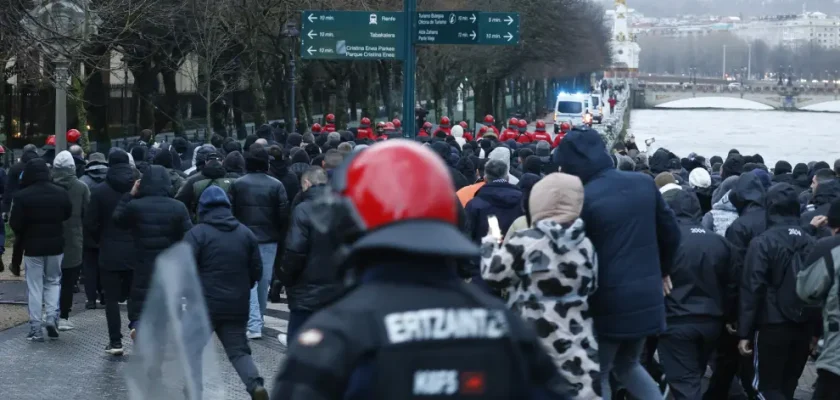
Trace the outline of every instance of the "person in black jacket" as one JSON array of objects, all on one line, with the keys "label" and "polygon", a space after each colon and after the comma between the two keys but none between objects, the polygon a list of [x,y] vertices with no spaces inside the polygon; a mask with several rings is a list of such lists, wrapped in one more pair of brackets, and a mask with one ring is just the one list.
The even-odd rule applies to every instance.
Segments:
[{"label": "person in black jacket", "polygon": [[131,289],[131,303],[127,306],[132,338],[135,336],[136,324],[139,319],[155,267],[155,260],[160,253],[183,238],[184,234],[192,228],[189,213],[183,204],[170,197],[171,183],[167,170],[160,165],[151,165],[140,180],[136,181],[130,193],[124,194],[113,212],[113,221],[116,226],[130,231],[134,242],[136,260]]},{"label": "person in black jacket", "polygon": [[333,261],[334,250],[338,245],[331,236],[320,233],[313,225],[311,216],[315,211],[316,206],[314,200],[326,193],[328,181],[326,171],[319,167],[312,167],[302,175],[302,201],[292,211],[290,229],[286,239],[283,261],[277,272],[277,276],[287,289],[288,302],[290,311],[287,338],[293,339],[300,328],[313,313],[321,309],[343,291],[340,276]]},{"label": "person in black jacket", "polygon": [[[227,195],[221,188],[211,186],[204,191],[199,199],[199,222],[184,237],[184,241],[192,247],[212,327],[222,344],[230,361],[253,398],[267,400],[269,395],[263,386],[264,382],[251,356],[251,350],[246,339],[246,325],[249,314],[249,291],[262,275],[262,265],[258,244],[252,232],[233,217]],[[200,345],[195,349],[204,349]]]},{"label": "person in black jacket", "polygon": [[[725,238],[733,247],[734,255],[731,267],[736,276],[741,276],[743,260],[751,241],[766,230],[766,214],[764,208],[765,189],[758,176],[751,172],[740,174],[729,196],[729,200],[739,213],[739,217],[727,228]],[[738,337],[734,333],[734,325],[727,325],[721,334],[718,345],[714,371],[708,388],[704,396],[705,400],[727,398],[732,381],[736,374],[740,377],[741,385],[749,398],[755,398],[755,391],[752,385],[752,360],[740,356],[737,350]]]},{"label": "person in black jacket", "polygon": [[[28,144],[23,148],[23,152],[19,162],[15,163],[8,171],[6,184],[4,188],[2,203],[2,210],[3,220],[7,221],[13,197],[19,189],[20,178],[27,162],[38,157],[37,148],[34,144]],[[10,272],[16,276],[20,276],[20,265],[22,261],[23,253],[21,246],[22,242],[16,238],[14,243],[12,264],[10,266]],[[0,245],[3,249],[0,255],[5,252],[5,240]],[[0,257],[0,265],[2,265],[2,257]]]},{"label": "person in black jacket", "polygon": [[27,339],[34,341],[43,341],[42,324],[42,307],[47,311],[45,327],[50,338],[58,338],[57,321],[57,314],[62,272],[61,267],[64,245],[64,237],[63,222],[69,219],[72,213],[72,205],[67,190],[51,182],[49,167],[44,160],[37,158],[30,161],[25,165],[20,183],[20,190],[15,194],[9,216],[9,224],[16,236],[23,244],[30,321],[30,331]]},{"label": "person in black jacket", "polygon": [[740,338],[738,348],[743,356],[752,355],[756,369],[753,384],[757,388],[760,398],[773,399],[792,399],[799,379],[809,356],[814,324],[811,313],[804,309],[796,293],[796,272],[805,267],[804,261],[816,240],[800,229],[800,210],[796,190],[789,184],[781,183],[772,187],[766,195],[767,230],[751,241],[745,260],[741,284],[737,333]]},{"label": "person in black jacket", "polygon": [[681,190],[667,202],[675,214],[681,231],[681,240],[670,276],[673,287],[670,294],[665,299],[667,328],[658,341],[659,359],[666,373],[666,378],[675,400],[693,400],[702,398],[701,382],[706,370],[707,362],[713,351],[726,321],[733,314],[734,296],[738,281],[730,266],[733,254],[731,246],[723,237],[700,226],[701,208],[698,198],[690,192]]},{"label": "person in black jacket", "polygon": [[281,182],[286,190],[288,199],[294,199],[301,190],[301,177],[298,177],[295,173],[290,171],[288,167],[286,158],[281,147],[273,145],[268,150],[271,157],[270,164],[269,174]]},{"label": "person in black jacket", "polygon": [[112,215],[122,196],[130,191],[135,183],[135,175],[126,152],[118,148],[113,148],[109,154],[108,162],[109,166],[104,182],[96,185],[91,189],[90,201],[84,215],[84,233],[99,249],[97,260],[105,303],[105,309],[109,338],[109,342],[105,350],[108,354],[123,355],[121,327],[120,302],[128,299],[133,277],[133,270],[135,254],[134,243],[131,232],[115,225]]},{"label": "person in black jacket", "polygon": [[233,214],[242,223],[250,228],[255,235],[259,244],[263,267],[263,275],[256,286],[252,289],[250,299],[250,315],[248,325],[248,339],[257,339],[262,337],[263,319],[267,305],[268,293],[276,257],[285,237],[289,222],[288,199],[286,191],[282,183],[268,174],[270,158],[267,150],[261,145],[254,143],[249,149],[246,159],[247,174],[234,182],[230,190]]},{"label": "person in black jacket", "polygon": [[840,180],[836,179],[831,180],[820,184],[815,189],[811,202],[803,213],[800,219],[800,225],[810,234],[818,239],[831,236],[831,232],[829,228],[823,227],[817,228],[811,225],[813,218],[819,216],[826,216],[832,203],[840,198]]},{"label": "person in black jacket", "polygon": [[233,182],[238,176],[237,174],[228,172],[225,168],[220,154],[214,150],[209,150],[204,146],[198,151],[201,157],[197,157],[196,167],[198,172],[188,177],[181,188],[175,196],[175,199],[181,201],[192,215],[195,215],[199,199],[201,192],[213,182],[221,186],[224,191],[228,192]]}]

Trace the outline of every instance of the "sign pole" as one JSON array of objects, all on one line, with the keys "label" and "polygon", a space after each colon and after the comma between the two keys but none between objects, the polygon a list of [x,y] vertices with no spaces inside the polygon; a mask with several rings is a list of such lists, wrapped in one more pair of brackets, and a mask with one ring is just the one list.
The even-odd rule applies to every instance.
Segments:
[{"label": "sign pole", "polygon": [[408,138],[414,138],[417,126],[415,115],[416,54],[413,38],[416,27],[415,17],[417,0],[404,0],[404,36],[406,56],[403,62],[403,124],[404,136]]}]

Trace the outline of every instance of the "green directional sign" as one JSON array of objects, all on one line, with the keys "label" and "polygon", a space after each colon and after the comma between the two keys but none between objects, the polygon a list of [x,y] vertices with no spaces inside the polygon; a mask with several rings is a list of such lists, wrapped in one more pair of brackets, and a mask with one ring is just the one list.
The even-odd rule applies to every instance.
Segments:
[{"label": "green directional sign", "polygon": [[413,41],[418,44],[479,44],[479,26],[478,22],[480,13],[475,11],[422,11],[415,14],[416,29]]},{"label": "green directional sign", "polygon": [[515,45],[519,43],[520,37],[520,17],[518,13],[508,13],[482,12],[480,15],[480,21],[479,25],[480,31],[480,44],[487,45]]},{"label": "green directional sign", "polygon": [[308,59],[337,59],[354,60],[377,59],[395,60],[405,58],[405,45],[402,27],[406,22],[401,12],[334,11],[325,10],[323,11],[306,11],[302,12],[301,43],[301,57]]}]

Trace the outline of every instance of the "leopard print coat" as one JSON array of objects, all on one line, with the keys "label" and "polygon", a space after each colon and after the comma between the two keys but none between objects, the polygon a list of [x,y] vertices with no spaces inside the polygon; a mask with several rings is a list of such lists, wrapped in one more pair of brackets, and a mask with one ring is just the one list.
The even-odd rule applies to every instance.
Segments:
[{"label": "leopard print coat", "polygon": [[502,245],[489,235],[482,240],[482,252],[481,269],[483,278],[492,289],[508,291],[508,306],[525,320],[533,323],[540,338],[549,351],[561,374],[566,378],[573,388],[570,399],[601,399],[598,347],[593,328],[593,321],[588,309],[587,297],[596,290],[597,270],[597,260],[593,245],[585,235],[583,220],[577,219],[568,229],[551,220],[540,221],[532,228],[518,231]]}]

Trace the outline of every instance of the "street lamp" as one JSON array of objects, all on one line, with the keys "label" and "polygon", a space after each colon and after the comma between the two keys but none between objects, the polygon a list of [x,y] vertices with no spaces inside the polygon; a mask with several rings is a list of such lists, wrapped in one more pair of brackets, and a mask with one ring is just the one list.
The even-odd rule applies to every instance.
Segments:
[{"label": "street lamp", "polygon": [[66,140],[67,121],[66,108],[66,92],[69,76],[70,61],[66,55],[77,52],[83,39],[89,33],[88,28],[95,28],[96,24],[89,10],[89,0],[42,0],[39,5],[30,11],[22,23],[29,32],[39,39],[39,43],[44,53],[54,57],[55,69],[54,75],[56,95],[55,108],[55,123],[56,151],[59,152],[66,149],[67,145]]},{"label": "street lamp", "polygon": [[290,72],[289,82],[290,84],[290,97],[291,121],[286,124],[288,129],[290,129],[289,133],[294,133],[296,130],[296,99],[295,76],[296,72],[295,53],[295,38],[299,36],[300,32],[297,27],[297,23],[293,21],[289,21],[285,25],[282,32],[282,35],[289,38],[290,44],[289,52]]}]

